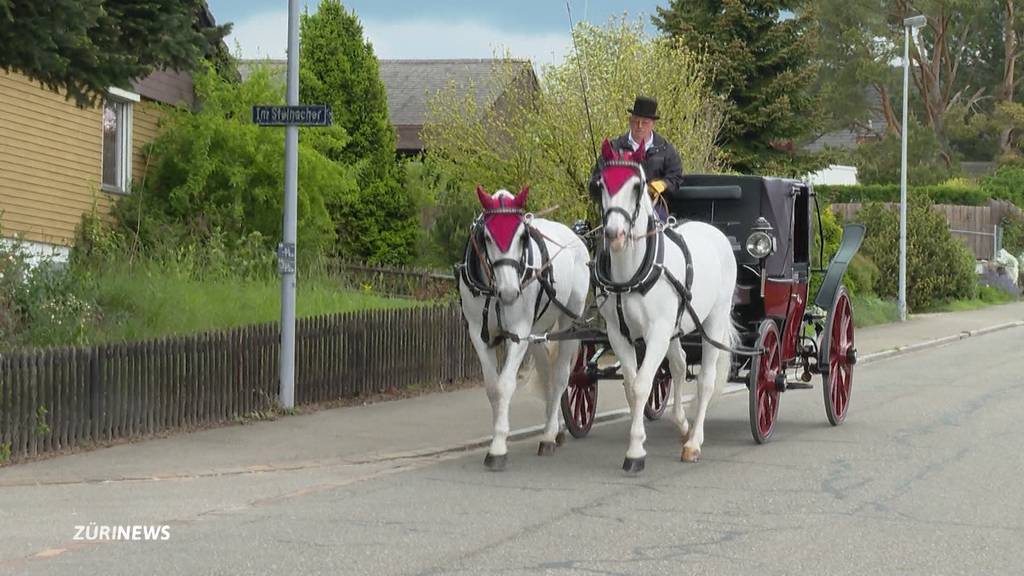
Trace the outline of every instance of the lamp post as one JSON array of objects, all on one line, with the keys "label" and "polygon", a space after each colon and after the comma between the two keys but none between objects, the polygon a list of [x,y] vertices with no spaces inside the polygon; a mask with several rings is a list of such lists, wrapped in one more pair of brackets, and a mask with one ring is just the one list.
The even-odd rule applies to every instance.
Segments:
[{"label": "lamp post", "polygon": [[907,287],[906,273],[907,249],[906,240],[907,218],[907,148],[909,84],[909,48],[912,31],[927,24],[927,17],[922,14],[904,19],[905,33],[905,47],[903,61],[904,74],[903,83],[903,100],[901,142],[901,178],[900,201],[899,244],[899,253],[898,308],[900,321],[906,321],[907,311],[906,291]]}]

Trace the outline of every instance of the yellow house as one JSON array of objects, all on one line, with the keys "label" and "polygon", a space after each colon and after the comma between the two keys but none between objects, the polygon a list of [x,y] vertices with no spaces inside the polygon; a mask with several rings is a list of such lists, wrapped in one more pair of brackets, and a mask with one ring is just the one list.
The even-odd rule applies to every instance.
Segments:
[{"label": "yellow house", "polygon": [[65,256],[82,215],[95,208],[106,215],[118,195],[131,194],[132,181],[142,182],[148,162],[142,148],[155,138],[162,109],[165,105],[193,105],[192,81],[186,73],[157,72],[133,85],[129,91],[111,86],[100,105],[87,109],[78,108],[61,93],[54,93],[20,74],[0,72],[0,227],[5,237],[21,237],[34,252],[50,252]]},{"label": "yellow house", "polygon": [[[95,207],[100,214],[107,214],[118,197],[131,193],[133,181],[137,184],[144,180],[148,160],[143,148],[156,137],[159,119],[167,106],[194,106],[194,89],[190,74],[171,71],[158,71],[127,86],[109,88],[97,107],[80,109],[62,93],[51,92],[20,73],[0,71],[0,229],[4,238],[20,237],[32,253],[66,256],[82,216]],[[207,8],[200,16],[209,27],[215,24]]]}]

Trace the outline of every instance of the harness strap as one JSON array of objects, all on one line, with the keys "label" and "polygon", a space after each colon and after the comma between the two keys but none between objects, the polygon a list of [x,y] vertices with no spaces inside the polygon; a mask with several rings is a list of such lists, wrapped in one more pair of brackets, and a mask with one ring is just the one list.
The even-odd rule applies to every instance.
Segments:
[{"label": "harness strap", "polygon": [[624,316],[622,304],[622,292],[616,294],[616,308],[620,333],[622,333],[630,342],[634,342]]},{"label": "harness strap", "polygon": [[481,340],[489,346],[491,346],[488,324],[488,318],[491,299],[491,295],[486,295],[482,315]]},{"label": "harness strap", "polygon": [[[681,283],[674,275],[666,270],[666,276],[680,297],[681,305],[677,313],[677,326],[684,310],[691,318],[702,339],[722,351],[742,356],[759,356],[763,350],[740,347],[734,348],[719,342],[709,336],[691,304],[692,296],[691,290],[693,277],[693,268],[691,254],[683,237],[671,228],[666,228],[664,233],[681,249],[686,260],[686,271],[685,284]],[[679,338],[683,333],[677,333],[674,337]]]},{"label": "harness strap", "polygon": [[[526,224],[527,237],[524,246],[522,259],[518,261],[506,258],[491,263],[484,261],[481,265],[493,268],[507,266],[515,268],[520,274],[521,286],[525,286],[530,280],[537,280],[540,286],[534,306],[534,323],[554,304],[561,312],[578,321],[580,315],[571,310],[557,298],[557,293],[554,287],[554,279],[549,252],[542,232]],[[465,283],[474,297],[486,296],[482,314],[481,339],[490,347],[498,346],[506,339],[518,343],[524,339],[504,329],[500,299],[495,301],[495,311],[497,323],[497,330],[492,341],[488,323],[491,300],[495,299],[496,293],[493,287],[484,285],[470,273],[470,263],[476,248],[476,242],[467,242],[466,256],[463,262],[456,266],[457,277]],[[540,249],[541,268],[534,267],[534,256],[531,245],[531,238]]]},{"label": "harness strap", "polygon": [[[542,289],[538,294],[535,309],[535,321],[545,314],[552,302],[561,312],[578,321],[580,315],[571,310],[557,298],[557,293],[554,287],[554,278],[549,251],[542,233],[537,228],[529,227],[528,232],[540,249],[542,266],[536,278]],[[542,295],[547,295],[547,300],[541,309],[540,306]]]}]

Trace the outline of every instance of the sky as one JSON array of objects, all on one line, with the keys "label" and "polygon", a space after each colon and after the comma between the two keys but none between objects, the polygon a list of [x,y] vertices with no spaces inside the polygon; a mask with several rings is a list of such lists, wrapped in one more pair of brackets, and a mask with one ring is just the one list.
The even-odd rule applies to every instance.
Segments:
[{"label": "sky", "polygon": [[[428,0],[343,0],[344,6],[357,15],[363,25],[365,38],[370,41],[378,58],[393,59],[489,58],[508,50],[513,57],[530,59],[537,66],[561,62],[571,51],[568,17],[565,0],[514,0],[510,1]],[[244,58],[285,58],[287,39],[287,0],[207,0],[217,23],[233,22],[233,32],[227,39],[228,46]],[[649,20],[659,6],[668,6],[668,0],[635,0],[628,2],[605,0],[570,0],[573,22],[584,20],[603,25],[609,18],[625,14],[631,19],[642,18],[650,35],[658,33]],[[320,0],[299,0],[301,11],[305,6],[314,13]]]}]

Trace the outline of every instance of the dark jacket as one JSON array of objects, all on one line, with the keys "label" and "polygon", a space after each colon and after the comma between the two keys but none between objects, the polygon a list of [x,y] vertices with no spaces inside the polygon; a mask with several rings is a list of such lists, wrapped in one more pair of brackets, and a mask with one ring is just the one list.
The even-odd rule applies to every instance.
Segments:
[{"label": "dark jacket", "polygon": [[[681,186],[683,178],[682,164],[678,153],[672,144],[658,134],[654,132],[652,145],[646,152],[642,165],[648,182],[660,179],[665,181],[666,185],[665,193],[672,193]],[[599,182],[600,174],[599,165],[595,165],[592,171],[590,186],[591,197],[600,200],[601,189]],[[629,134],[627,133],[611,141],[612,148],[619,152],[632,150],[629,141]]]}]

